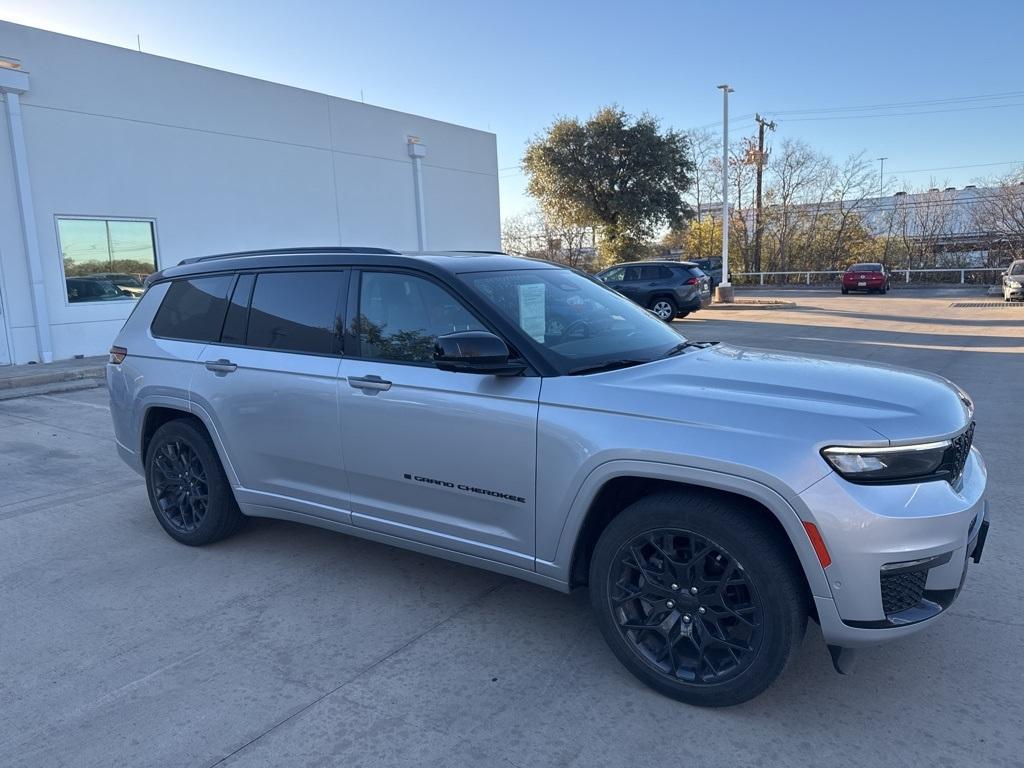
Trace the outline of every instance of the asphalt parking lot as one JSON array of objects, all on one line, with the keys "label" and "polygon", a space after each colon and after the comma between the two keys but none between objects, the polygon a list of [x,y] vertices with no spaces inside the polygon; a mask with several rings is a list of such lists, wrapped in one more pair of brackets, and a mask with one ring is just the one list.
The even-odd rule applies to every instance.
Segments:
[{"label": "asphalt parking lot", "polygon": [[633,765],[718,766],[1004,766],[1024,764],[1024,597],[1019,586],[1024,567],[1024,458],[1018,418],[1024,404],[1024,308],[953,308],[955,302],[997,303],[978,294],[909,291],[874,297],[786,291],[796,310],[706,310],[678,324],[688,337],[894,363],[933,371],[960,383],[978,403],[976,442],[989,464],[993,527],[982,564],[973,567],[959,602],[927,633],[864,653],[855,676],[837,676],[813,623],[798,655],[775,686],[753,702],[726,710],[700,710],[673,702],[647,689],[621,667],[599,637],[583,593],[566,596],[503,577],[309,527],[256,519],[236,538],[200,550],[177,545],[163,533],[149,509],[143,484],[115,455],[104,389],[0,402],[0,766],[620,766]]}]

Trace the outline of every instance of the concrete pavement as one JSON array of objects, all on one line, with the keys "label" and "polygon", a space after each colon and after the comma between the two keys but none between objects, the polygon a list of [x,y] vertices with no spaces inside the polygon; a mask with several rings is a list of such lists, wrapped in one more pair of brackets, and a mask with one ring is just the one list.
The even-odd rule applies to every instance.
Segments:
[{"label": "concrete pavement", "polygon": [[599,637],[583,593],[566,596],[492,574],[308,527],[256,519],[236,538],[200,550],[177,545],[164,534],[150,512],[141,479],[122,466],[114,452],[104,389],[0,402],[0,766],[588,766],[851,766],[1020,765],[1024,751],[1024,599],[1019,590],[1024,532],[1018,501],[1024,494],[1024,453],[1012,415],[1024,401],[1024,309],[952,309],[950,296],[848,296],[785,292],[798,309],[698,313],[677,325],[689,337],[890,362],[936,371],[963,385],[978,406],[977,442],[989,464],[994,524],[982,564],[972,568],[961,599],[929,633],[865,652],[855,676],[837,676],[813,623],[799,652],[777,684],[753,702],[727,710],[698,710],[650,692],[623,670]]}]

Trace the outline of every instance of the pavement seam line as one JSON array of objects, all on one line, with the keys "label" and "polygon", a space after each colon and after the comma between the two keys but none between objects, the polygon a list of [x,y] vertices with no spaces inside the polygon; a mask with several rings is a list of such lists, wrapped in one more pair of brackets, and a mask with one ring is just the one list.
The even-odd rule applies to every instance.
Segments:
[{"label": "pavement seam line", "polygon": [[482,601],[509,583],[506,579],[488,588],[459,605],[456,611],[442,618],[394,649],[326,692],[301,707],[291,714],[268,727],[262,732],[227,754],[211,763],[207,764],[206,768],[216,768],[278,728],[305,713],[318,704],[411,646],[430,633],[451,621],[465,609]]}]

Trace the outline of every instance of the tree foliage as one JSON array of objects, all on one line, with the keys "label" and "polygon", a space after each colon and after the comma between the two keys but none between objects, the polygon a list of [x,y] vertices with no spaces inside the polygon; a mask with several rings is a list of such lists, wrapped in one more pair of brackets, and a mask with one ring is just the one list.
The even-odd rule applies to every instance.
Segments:
[{"label": "tree foliage", "polygon": [[619,259],[637,258],[646,251],[645,245],[663,226],[680,227],[692,212],[683,198],[690,186],[694,168],[686,135],[670,129],[663,132],[654,118],[646,114],[635,118],[616,107],[609,105],[584,122],[574,118],[560,118],[528,145],[522,164],[529,178],[528,192],[538,200],[543,212],[551,219],[580,227],[593,227],[599,234],[602,257]]}]

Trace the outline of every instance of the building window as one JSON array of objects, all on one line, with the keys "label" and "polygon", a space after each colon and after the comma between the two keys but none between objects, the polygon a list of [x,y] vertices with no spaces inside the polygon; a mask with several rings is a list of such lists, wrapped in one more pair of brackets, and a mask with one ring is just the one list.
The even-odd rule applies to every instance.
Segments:
[{"label": "building window", "polygon": [[57,225],[68,303],[136,299],[142,295],[144,278],[156,270],[156,256],[153,222],[145,220],[74,218],[57,217]]}]

